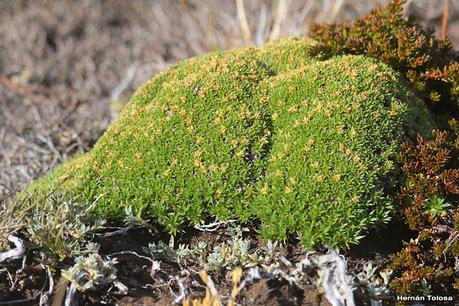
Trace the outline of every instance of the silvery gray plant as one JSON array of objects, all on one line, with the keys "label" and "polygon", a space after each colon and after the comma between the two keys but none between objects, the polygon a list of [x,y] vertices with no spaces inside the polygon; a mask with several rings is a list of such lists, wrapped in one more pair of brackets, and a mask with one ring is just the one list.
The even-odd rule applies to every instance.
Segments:
[{"label": "silvery gray plant", "polygon": [[117,276],[116,277],[117,270],[114,266],[118,263],[116,258],[109,259],[105,259],[96,253],[92,253],[86,256],[81,256],[75,259],[75,264],[68,269],[62,271],[62,276],[66,279],[70,281],[72,285],[79,291],[83,292],[99,288],[112,283],[116,280]]},{"label": "silvery gray plant", "polygon": [[372,262],[364,264],[363,271],[357,274],[354,280],[353,286],[362,286],[369,294],[371,298],[371,302],[372,306],[382,305],[381,300],[391,294],[389,284],[393,271],[391,270],[381,271],[377,274],[378,267],[373,267]]}]

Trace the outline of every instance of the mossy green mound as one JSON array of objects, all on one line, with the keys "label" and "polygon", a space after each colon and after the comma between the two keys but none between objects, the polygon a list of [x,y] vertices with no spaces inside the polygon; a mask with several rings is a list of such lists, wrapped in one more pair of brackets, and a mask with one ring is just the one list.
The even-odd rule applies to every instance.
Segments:
[{"label": "mossy green mound", "polygon": [[305,247],[310,248],[319,245],[345,246],[356,242],[365,229],[389,220],[391,204],[384,191],[389,187],[397,170],[392,160],[399,151],[401,142],[409,136],[426,133],[434,125],[422,103],[396,72],[375,60],[360,56],[342,56],[323,61],[306,56],[311,43],[302,39],[290,39],[271,43],[259,48],[213,53],[179,63],[139,89],[124,112],[100,139],[92,151],[65,164],[30,187],[30,191],[39,194],[59,186],[59,191],[90,201],[103,194],[92,212],[114,221],[123,220],[125,207],[130,206],[163,225],[173,233],[184,223],[200,223],[210,215],[220,219],[261,220],[260,230],[265,238],[284,239],[291,234],[301,235]]}]

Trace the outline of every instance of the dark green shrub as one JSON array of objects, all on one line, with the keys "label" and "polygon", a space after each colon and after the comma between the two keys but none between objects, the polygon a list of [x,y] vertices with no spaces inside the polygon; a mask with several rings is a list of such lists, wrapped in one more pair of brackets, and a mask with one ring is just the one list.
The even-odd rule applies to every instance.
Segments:
[{"label": "dark green shrub", "polygon": [[[367,16],[342,25],[317,25],[311,28],[312,37],[319,42],[312,50],[311,54],[327,56],[343,54],[364,54],[378,59],[392,67],[406,77],[413,86],[419,90],[428,106],[433,109],[449,116],[453,115],[458,116],[459,105],[458,101],[459,89],[459,56],[448,40],[437,40],[432,33],[424,30],[412,20],[403,18],[403,6],[407,0],[392,0],[387,7],[374,10]],[[442,121],[446,128],[446,121]]]},{"label": "dark green shrub", "polygon": [[214,53],[180,63],[140,88],[125,111],[100,139],[92,151],[64,165],[29,188],[36,196],[55,185],[70,195],[75,195],[89,200],[103,194],[92,212],[116,222],[122,221],[125,207],[129,205],[174,233],[185,223],[200,223],[210,216],[225,219],[236,217],[242,221],[261,220],[261,232],[265,238],[284,239],[291,234],[301,235],[304,246],[308,248],[325,244],[342,247],[357,242],[369,227],[382,224],[390,218],[392,207],[385,190],[392,187],[389,179],[396,170],[393,160],[400,150],[401,142],[420,133],[427,133],[433,123],[423,104],[395,71],[374,59],[361,56],[338,56],[322,62],[307,55],[312,43],[298,38],[270,43],[264,47]]}]

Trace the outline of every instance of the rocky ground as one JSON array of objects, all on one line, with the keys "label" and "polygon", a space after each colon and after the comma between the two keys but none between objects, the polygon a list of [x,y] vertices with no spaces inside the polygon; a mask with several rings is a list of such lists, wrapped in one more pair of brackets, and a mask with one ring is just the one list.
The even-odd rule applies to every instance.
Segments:
[{"label": "rocky ground", "polygon": [[[244,31],[243,24],[239,21],[235,1],[217,0],[208,2],[186,0],[176,1],[94,1],[46,0],[34,1],[0,1],[0,137],[0,198],[22,189],[29,181],[44,174],[57,164],[75,154],[86,152],[115,118],[132,93],[139,85],[177,61],[217,49],[227,49],[251,44],[260,44],[267,40],[286,35],[307,35],[308,25],[314,22],[347,21],[364,14],[385,0],[323,1],[286,1],[289,5],[283,8],[278,6],[276,1],[245,1],[249,31]],[[168,305],[172,302],[168,287],[151,290],[152,278],[144,260],[123,254],[120,258],[120,280],[133,289],[127,296],[115,297],[109,294],[103,297],[98,292],[84,296],[84,304],[98,305],[101,300],[113,305]],[[328,305],[316,292],[296,288],[278,280],[263,280],[248,287],[241,294],[240,302],[245,305]],[[0,305],[9,300],[30,299],[47,286],[47,273],[29,256],[26,270],[21,270],[21,265],[8,267],[8,271],[17,271],[15,275],[0,274]],[[398,245],[380,247],[385,235],[380,233],[367,239],[365,243],[347,253],[351,273],[361,271],[364,262],[373,261],[375,265],[383,264],[391,250]],[[123,250],[140,251],[143,246],[159,238],[152,234],[133,231],[110,239],[101,240],[101,255]],[[407,14],[413,14],[425,25],[439,31],[443,9],[442,1],[412,0],[407,7]],[[451,0],[447,36],[459,47],[459,1]],[[213,245],[225,238],[221,235],[190,231],[184,239],[204,240]],[[295,247],[281,251],[293,262],[300,251]],[[179,272],[175,265],[166,265],[165,271],[171,274]],[[196,287],[196,292],[204,292],[202,285]],[[252,244],[262,243],[252,236]],[[172,288],[178,291],[178,283],[173,283]],[[28,304],[37,304],[35,299]],[[227,283],[222,290],[229,288]]]}]

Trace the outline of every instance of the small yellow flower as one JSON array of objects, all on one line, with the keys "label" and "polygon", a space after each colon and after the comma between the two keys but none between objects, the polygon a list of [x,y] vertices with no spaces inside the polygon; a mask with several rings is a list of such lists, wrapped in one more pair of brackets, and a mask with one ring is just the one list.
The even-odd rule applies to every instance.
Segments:
[{"label": "small yellow flower", "polygon": [[331,116],[330,110],[329,112],[328,110],[324,112],[324,116],[328,118]]},{"label": "small yellow flower", "polygon": [[297,179],[294,177],[290,177],[289,179],[292,185],[296,185],[297,183]]},{"label": "small yellow flower", "polygon": [[194,153],[194,157],[197,158],[201,157],[203,152],[203,151],[204,150],[200,149],[198,150]]},{"label": "small yellow flower", "polygon": [[225,164],[221,164],[220,166],[220,170],[223,172],[225,172],[227,169],[227,165]]},{"label": "small yellow flower", "polygon": [[278,119],[278,115],[279,114],[276,113],[272,114],[271,118],[272,116],[272,120],[277,120]]},{"label": "small yellow flower", "polygon": [[317,175],[316,177],[316,181],[320,182],[323,181],[323,175]]},{"label": "small yellow flower", "polygon": [[314,168],[316,168],[316,169],[320,167],[320,164],[317,162],[313,162],[311,166]]},{"label": "small yellow flower", "polygon": [[288,110],[288,112],[293,113],[297,112],[297,107],[295,106],[291,106]]},{"label": "small yellow flower", "polygon": [[224,134],[226,133],[227,129],[223,126],[221,126],[219,130],[221,134],[225,135]]},{"label": "small yellow flower", "polygon": [[65,174],[65,175],[59,177],[58,179],[63,181],[67,180],[70,176],[69,174]]},{"label": "small yellow flower", "polygon": [[217,169],[216,165],[214,164],[212,164],[209,168],[209,169],[211,172],[215,172]]},{"label": "small yellow flower", "polygon": [[268,186],[266,185],[260,189],[260,192],[263,194],[267,194],[268,190]]},{"label": "small yellow flower", "polygon": [[338,174],[333,176],[333,180],[336,180],[334,181],[339,182],[341,180],[341,176],[342,175]]},{"label": "small yellow flower", "polygon": [[275,175],[277,177],[283,176],[282,175],[282,171],[280,170],[276,170]]},{"label": "small yellow flower", "polygon": [[360,157],[358,155],[354,155],[352,159],[355,163],[359,162],[360,161]]},{"label": "small yellow flower", "polygon": [[306,145],[303,149],[303,151],[307,153],[308,152],[310,151],[311,147],[307,146]]},{"label": "small yellow flower", "polygon": [[170,175],[171,170],[172,169],[168,168],[163,172],[163,175],[167,177],[168,176]]},{"label": "small yellow flower", "polygon": [[287,195],[288,194],[292,192],[292,190],[288,185],[287,187],[285,187],[284,191]]},{"label": "small yellow flower", "polygon": [[196,143],[201,144],[199,143],[203,143],[201,142],[205,139],[201,136],[197,136],[196,139]]},{"label": "small yellow flower", "polygon": [[236,155],[239,159],[240,158],[244,156],[245,152],[245,150],[243,149],[239,151],[236,153]]},{"label": "small yellow flower", "polygon": [[357,131],[353,128],[351,128],[350,133],[351,137],[355,137],[357,135]]},{"label": "small yellow flower", "polygon": [[309,139],[308,142],[308,144],[312,146],[313,145],[315,141],[313,139]]}]

